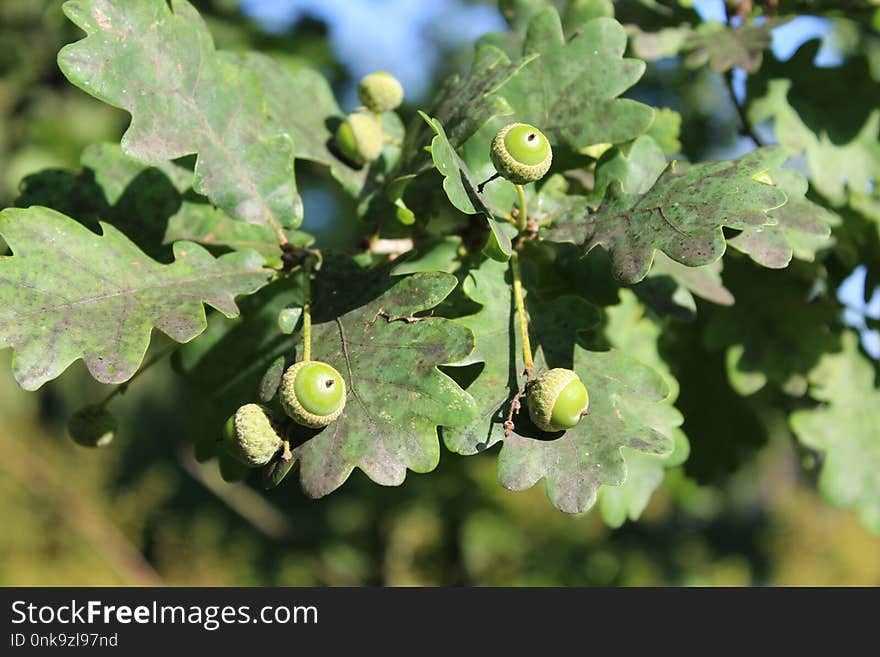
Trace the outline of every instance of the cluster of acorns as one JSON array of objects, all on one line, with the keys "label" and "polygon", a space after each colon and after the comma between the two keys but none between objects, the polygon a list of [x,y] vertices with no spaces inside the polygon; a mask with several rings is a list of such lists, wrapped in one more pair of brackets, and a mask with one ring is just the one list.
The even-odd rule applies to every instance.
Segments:
[{"label": "cluster of acorns", "polygon": [[358,96],[363,106],[350,114],[339,126],[335,135],[336,144],[341,154],[353,164],[360,166],[378,159],[387,140],[381,121],[381,114],[397,109],[403,101],[404,91],[399,81],[387,72],[379,71],[366,76],[358,84]]},{"label": "cluster of acorns", "polygon": [[[344,380],[336,369],[324,362],[310,360],[297,362],[286,370],[282,378],[279,393],[280,401],[286,415],[302,426],[314,429],[323,428],[340,417],[346,404],[346,388]],[[227,422],[224,437],[228,451],[238,460],[249,467],[258,467],[268,464],[285,443],[266,407],[251,402],[240,407]]]},{"label": "cluster of acorns", "polygon": [[[280,401],[286,415],[300,425],[314,429],[325,427],[339,418],[345,406],[347,393],[344,380],[336,369],[324,362],[310,360],[296,363],[284,372],[279,390]],[[364,107],[350,114],[336,132],[336,142],[341,153],[355,164],[362,165],[378,158],[386,140],[381,123],[380,114],[396,109],[403,101],[403,90],[399,82],[388,73],[378,72],[362,78],[358,88],[358,95]],[[528,410],[532,422],[542,431],[557,432],[572,428],[587,414],[589,402],[587,389],[574,371],[555,367],[543,373],[528,383],[525,391]],[[498,174],[518,186],[539,180],[548,172],[552,159],[552,149],[545,135],[535,127],[524,123],[512,123],[501,129],[493,139],[490,155]],[[259,467],[270,462],[286,443],[265,406],[252,403],[241,406],[226,424],[225,438],[228,451],[246,466]]]}]

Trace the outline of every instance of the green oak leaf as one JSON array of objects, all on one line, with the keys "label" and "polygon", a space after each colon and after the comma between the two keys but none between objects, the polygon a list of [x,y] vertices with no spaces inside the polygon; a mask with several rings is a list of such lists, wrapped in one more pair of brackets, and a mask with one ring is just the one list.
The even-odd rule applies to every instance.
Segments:
[{"label": "green oak leaf", "polygon": [[[758,76],[749,77],[747,90],[750,98],[749,117],[755,123],[772,119],[777,140],[790,156],[805,155],[811,185],[837,207],[846,203],[848,193],[867,193],[880,176],[880,112],[877,108],[880,96],[864,58],[850,58],[843,67],[819,68],[812,65],[820,44],[815,40],[803,44],[788,62],[767,61]],[[847,98],[847,103],[840,103],[838,98]]]},{"label": "green oak leaf", "polygon": [[806,198],[808,183],[799,172],[787,169],[772,170],[768,174],[788,198],[786,204],[767,214],[777,220],[777,225],[749,228],[728,241],[729,245],[750,256],[756,262],[769,268],[782,268],[788,266],[793,256],[805,261],[813,261],[817,252],[832,245],[831,228],[842,222],[838,216]]},{"label": "green oak leaf", "polygon": [[87,34],[86,38],[63,48],[58,57],[60,68],[72,83],[99,99],[129,112],[133,119],[121,142],[126,154],[152,165],[197,152],[194,188],[237,219],[279,227],[297,227],[302,221],[302,206],[294,176],[294,145],[289,135],[278,132],[266,117],[263,93],[256,75],[229,56],[215,50],[210,33],[193,6],[184,0],[134,0],[72,0],[64,5],[65,14]]},{"label": "green oak leaf", "polygon": [[[303,66],[292,69],[261,53],[251,52],[242,57],[242,63],[257,75],[265,94],[268,113],[274,124],[293,138],[296,158],[308,160],[330,167],[332,174],[349,194],[358,198],[364,191],[368,177],[378,177],[388,172],[396,163],[400,153],[400,143],[403,139],[403,127],[396,113],[387,111],[381,118],[385,132],[390,140],[379,159],[368,167],[354,168],[338,156],[334,150],[335,131],[345,116],[336,101],[328,81],[318,72]],[[375,191],[372,185],[368,191]]]},{"label": "green oak leaf", "polygon": [[317,279],[314,307],[321,310],[312,320],[312,358],[335,365],[347,382],[349,400],[341,418],[294,449],[294,457],[299,461],[303,490],[312,497],[324,496],[339,487],[356,467],[380,485],[400,485],[408,469],[421,473],[435,469],[440,457],[437,427],[467,424],[475,416],[476,406],[473,399],[437,367],[462,360],[474,349],[474,333],[445,318],[416,318],[414,314],[431,309],[446,298],[458,283],[454,276],[440,272],[420,273],[405,277],[393,277],[389,286],[387,273],[379,280],[386,290],[375,298],[365,297],[362,286],[346,290],[343,280],[327,274]]},{"label": "green oak leaf", "polygon": [[595,204],[601,203],[607,189],[612,182],[617,181],[623,194],[644,194],[648,192],[662,173],[667,164],[663,151],[654,139],[647,135],[641,135],[630,143],[610,150],[604,154],[597,165],[595,177],[595,187],[589,198]]},{"label": "green oak leaf", "polygon": [[533,186],[526,187],[527,199],[528,217],[542,227],[548,226],[558,222],[564,222],[569,213],[576,212],[589,202],[587,197],[575,194],[568,194],[569,185],[565,177],[560,174],[553,174],[545,180],[536,194]]},{"label": "green oak leaf", "polygon": [[[690,453],[690,445],[684,432],[676,427],[670,431],[673,442],[672,451],[667,455],[658,455],[641,452],[628,447],[621,447],[621,453],[626,463],[627,473],[625,481],[618,486],[603,485],[599,492],[599,506],[603,519],[607,525],[613,528],[620,528],[627,520],[634,521],[639,519],[649,503],[651,498],[664,479],[666,470],[682,465],[687,460]],[[669,426],[661,426],[656,429],[669,432]],[[667,421],[677,418],[670,412]]]},{"label": "green oak leaf", "polygon": [[713,350],[725,349],[731,385],[742,395],[752,394],[771,381],[793,396],[802,396],[805,391],[807,374],[822,354],[837,349],[837,335],[832,329],[838,318],[838,307],[834,299],[824,295],[816,296],[813,290],[813,272],[790,268],[783,270],[756,269],[743,259],[729,258],[723,278],[739,300],[734,306],[727,308],[717,307],[707,308],[709,315],[704,336],[706,347]]},{"label": "green oak leaf", "polygon": [[19,208],[34,205],[45,206],[72,217],[93,231],[99,230],[99,221],[105,221],[123,232],[151,257],[163,262],[170,262],[173,258],[170,245],[165,242],[165,228],[170,218],[181,209],[182,197],[193,184],[193,171],[180,162],[164,162],[155,166],[146,165],[126,155],[118,144],[99,143],[87,146],[83,151],[80,160],[83,169],[77,173],[60,170],[46,170],[27,176],[21,183],[16,204]]},{"label": "green oak leaf", "polygon": [[[274,266],[281,266],[280,251],[277,236],[273,230],[267,225],[252,224],[235,220],[228,214],[206,202],[204,198],[193,195],[184,198],[178,211],[170,217],[164,237],[165,244],[183,240],[190,241],[212,247],[222,247],[236,251],[256,251]],[[315,241],[311,235],[300,231],[284,230],[283,232],[289,244],[298,247],[308,247]]]},{"label": "green oak leaf", "polygon": [[587,208],[594,208],[599,205],[608,187],[613,181],[617,181],[623,189],[635,193],[643,193],[649,190],[666,165],[666,160],[660,148],[650,136],[642,135],[633,141],[606,150],[597,163],[593,184],[593,190],[588,196],[568,195],[568,184],[562,174],[554,174],[543,184],[537,197],[529,201],[529,216],[537,220],[541,227],[557,225],[557,235],[564,231],[566,225],[577,222]]},{"label": "green oak leaf", "polygon": [[726,248],[722,226],[741,229],[775,223],[768,212],[781,206],[786,200],[784,193],[774,186],[761,181],[759,175],[781,164],[784,155],[779,149],[765,148],[754,151],[737,161],[707,162],[688,167],[682,172],[677,171],[674,162],[666,168],[651,188],[644,194],[626,194],[617,180],[611,184],[600,208],[594,215],[584,211],[581,218],[552,227],[545,233],[548,238],[582,242],[586,252],[601,244],[611,253],[615,276],[629,284],[643,279],[649,271],[655,251],[659,250],[686,266],[706,265],[720,258]]},{"label": "green oak leaf", "polygon": [[216,259],[197,244],[181,242],[174,245],[175,261],[167,266],[154,262],[110,224],[101,224],[103,235],[97,235],[66,216],[47,208],[36,206],[25,209],[8,209],[0,213],[0,231],[14,255],[0,259],[0,345],[15,350],[13,370],[17,381],[29,391],[60,375],[74,361],[82,357],[91,374],[102,383],[120,383],[129,379],[139,367],[148,346],[154,326],[178,342],[189,342],[206,328],[204,302],[231,318],[238,314],[235,296],[252,293],[267,283],[273,272],[262,268],[263,258],[252,252],[230,254]]},{"label": "green oak leaf", "polygon": [[435,118],[422,114],[423,119],[434,129],[435,135],[431,143],[431,153],[435,166],[443,177],[443,188],[450,201],[457,209],[466,214],[483,214],[486,218],[489,228],[489,244],[495,249],[489,254],[496,259],[507,260],[512,252],[511,234],[493,217],[500,209],[491,210],[477,191],[477,184],[467,166],[450,143],[443,125]]},{"label": "green oak leaf", "polygon": [[584,23],[566,43],[559,14],[550,6],[534,16],[529,23],[523,51],[524,56],[540,55],[516,74],[500,91],[513,108],[516,120],[532,124],[541,129],[553,145],[563,143],[576,150],[597,144],[623,142],[634,138],[648,129],[653,121],[653,109],[634,100],[617,98],[638,81],[646,68],[643,61],[623,57],[626,46],[626,33],[615,19],[602,17]]},{"label": "green oak leaf", "polygon": [[752,74],[761,67],[763,52],[770,46],[772,39],[771,30],[785,22],[785,20],[765,20],[762,24],[746,23],[734,28],[730,28],[720,22],[712,21],[701,23],[689,37],[684,45],[684,49],[691,51],[684,62],[694,69],[707,63],[714,72],[722,73],[738,67]]},{"label": "green oak leaf", "polygon": [[616,351],[589,352],[576,345],[573,368],[590,392],[590,414],[574,428],[555,438],[537,435],[529,420],[522,413],[518,416],[517,427],[505,440],[499,456],[499,478],[503,486],[515,491],[530,488],[543,478],[550,501],[560,510],[571,513],[585,512],[594,504],[600,485],[621,485],[628,476],[621,448],[627,447],[646,454],[665,455],[672,453],[673,441],[654,426],[681,423],[681,415],[665,404],[669,391],[661,376],[648,367]]},{"label": "green oak leaf", "polygon": [[[113,204],[113,213],[107,219],[117,227],[123,229],[133,222],[154,231],[163,229],[162,244],[169,245],[182,240],[239,251],[255,251],[269,259],[278,260],[280,253],[276,232],[268,225],[237,221],[222,210],[210,204],[206,198],[192,191],[195,176],[191,170],[177,163],[167,162],[153,168],[128,156],[118,144],[89,145],[84,151],[81,160],[84,167],[94,172],[95,182],[101,187],[108,202]],[[313,237],[299,231],[283,230],[288,243],[297,246],[307,246],[313,242]],[[135,197],[126,202],[125,196],[132,186],[142,186],[145,190],[144,198]],[[171,216],[156,216],[155,206],[168,206],[177,208]],[[139,234],[129,235],[139,243]],[[175,192],[168,191],[172,184]],[[169,196],[159,198],[160,193]]]},{"label": "green oak leaf", "polygon": [[823,454],[819,485],[823,497],[834,506],[855,508],[864,526],[873,533],[880,534],[880,389],[875,382],[876,370],[859,350],[857,334],[846,332],[843,336],[843,351],[838,354],[825,354],[809,375],[809,395],[823,404],[815,409],[797,411],[790,416],[790,425],[802,444]]},{"label": "green oak leaf", "polygon": [[[478,312],[455,320],[474,331],[478,348],[461,365],[483,364],[483,369],[468,387],[479,408],[477,420],[462,427],[444,427],[443,438],[449,450],[467,455],[485,450],[499,442],[504,442],[499,458],[499,479],[506,488],[523,491],[545,477],[551,502],[564,512],[579,513],[591,508],[601,484],[619,485],[627,475],[620,447],[628,446],[641,452],[668,454],[672,441],[650,427],[666,411],[656,409],[670,393],[659,374],[617,352],[589,352],[578,344],[578,334],[597,320],[596,309],[579,297],[565,295],[550,301],[533,299],[529,306],[538,368],[557,366],[572,366],[590,391],[590,414],[577,427],[560,435],[543,433],[533,426],[524,408],[515,418],[515,430],[505,438],[502,430],[512,398],[523,379],[516,374],[523,371],[510,287],[505,278],[506,266],[489,260],[468,273],[462,288],[468,297],[482,306]],[[682,421],[673,410],[673,424]]]},{"label": "green oak leaf", "polygon": [[774,126],[778,141],[791,155],[805,154],[810,178],[815,189],[837,206],[846,202],[847,192],[864,193],[880,176],[880,110],[871,114],[855,137],[847,143],[837,144],[825,133],[816,134],[803,122],[798,114],[788,103],[787,97],[791,89],[789,80],[773,80],[768,86],[768,95],[753,101],[749,115],[753,121],[758,122],[770,118],[774,118]]},{"label": "green oak leaf", "polygon": [[[531,19],[550,4],[563,5],[561,11],[566,32],[572,31],[589,20],[600,17],[614,17],[614,5],[612,0],[573,0],[563,3],[554,3],[547,0],[499,0],[498,5],[503,16],[510,26],[513,32],[525,32]],[[508,36],[506,33],[498,36]]]},{"label": "green oak leaf", "polygon": [[599,505],[604,520],[609,526],[620,527],[626,519],[637,520],[663,479],[665,469],[682,464],[687,458],[689,447],[687,436],[678,428],[683,419],[672,405],[678,396],[678,383],[658,351],[658,343],[662,330],[660,325],[646,316],[646,310],[632,291],[623,288],[620,292],[620,303],[606,308],[603,332],[607,344],[651,367],[662,375],[670,390],[669,405],[655,405],[653,414],[644,415],[651,427],[674,440],[674,450],[668,455],[645,454],[627,447],[621,448],[627,465],[627,479],[619,486],[601,486],[599,493]]},{"label": "green oak leaf", "polygon": [[[434,469],[440,456],[437,426],[469,423],[475,411],[474,400],[438,369],[439,365],[464,359],[474,347],[473,333],[448,319],[415,317],[442,302],[458,283],[453,275],[436,272],[391,277],[386,269],[363,270],[348,259],[333,256],[326,259],[313,285],[312,358],[332,364],[346,380],[348,396],[344,413],[337,421],[317,432],[289,424],[303,489],[311,497],[321,497],[340,487],[356,467],[378,484],[401,485],[408,469],[421,473]],[[288,282],[254,306],[227,333],[211,336],[212,344],[206,352],[197,343],[187,365],[188,377],[203,389],[214,384],[220,389],[214,403],[214,414],[226,418],[237,406],[256,398],[263,375],[280,355],[292,360],[301,347],[301,331],[289,337],[277,324],[279,310],[301,301],[298,290],[291,290]],[[239,362],[223,363],[226,354],[243,354]],[[210,435],[203,437],[204,446],[211,447]],[[238,375],[236,366],[243,366],[247,372]],[[212,428],[219,436],[222,421]]]},{"label": "green oak leaf", "polygon": [[[173,261],[171,243],[182,240],[192,241],[211,247],[221,247],[242,251],[253,250],[280,266],[280,252],[275,232],[270,226],[237,221],[191,190],[194,172],[178,163],[168,162],[153,167],[127,156],[118,144],[92,144],[84,150],[81,159],[83,171],[77,174],[56,170],[49,170],[28,176],[22,183],[16,206],[42,205],[74,217],[91,230],[98,231],[100,220],[110,223],[139,245],[147,255],[162,262]],[[284,230],[287,240],[296,246],[306,246],[312,242],[311,236],[298,231]]]},{"label": "green oak leaf", "polygon": [[94,175],[95,183],[101,188],[108,203],[112,205],[117,205],[133,183],[148,169],[156,169],[163,174],[176,191],[183,193],[193,186],[194,178],[193,171],[181,162],[161,162],[152,167],[125,154],[120,145],[115,143],[102,143],[88,145],[83,151],[80,160],[83,167],[92,171]]}]

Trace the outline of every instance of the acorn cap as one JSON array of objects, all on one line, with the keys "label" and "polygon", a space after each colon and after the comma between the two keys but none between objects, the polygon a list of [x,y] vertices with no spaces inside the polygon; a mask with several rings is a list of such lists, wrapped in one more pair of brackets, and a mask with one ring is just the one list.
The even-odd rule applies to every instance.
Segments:
[{"label": "acorn cap", "polygon": [[524,123],[511,123],[500,130],[493,139],[490,153],[491,159],[496,170],[502,177],[515,184],[524,184],[540,180],[548,171],[552,162],[552,149],[548,149],[547,156],[540,162],[533,164],[520,162],[512,156],[505,141],[509,132],[515,128],[524,127],[531,129],[535,134],[535,139],[541,139],[546,141],[546,137],[534,127]]},{"label": "acorn cap", "polygon": [[569,392],[576,392],[581,388],[587,392],[575,371],[563,368],[554,368],[543,373],[529,385],[527,392],[527,404],[530,417],[535,425],[544,431],[555,432],[574,426],[582,415],[586,413],[588,405],[588,396],[580,409],[575,408],[573,414],[578,416],[575,421],[567,426],[560,425],[554,422],[554,411],[561,396],[567,397]]},{"label": "acorn cap", "polygon": [[269,462],[282,445],[282,441],[269,417],[266,408],[257,404],[247,404],[240,407],[228,421],[225,430],[225,442],[228,452],[240,462],[250,467],[256,467],[264,465]]},{"label": "acorn cap", "polygon": [[365,107],[374,113],[381,113],[393,110],[400,106],[403,100],[404,92],[400,82],[386,71],[378,71],[362,78],[358,86],[358,97]]},{"label": "acorn cap", "polygon": [[354,163],[360,165],[375,160],[381,155],[385,141],[385,135],[378,118],[368,113],[356,112],[349,115],[343,123],[341,123],[336,133],[336,143],[343,155]]},{"label": "acorn cap", "polygon": [[[326,426],[339,418],[344,409],[346,401],[346,388],[344,380],[340,374],[331,366],[320,361],[300,361],[291,366],[283,375],[279,392],[280,401],[287,415],[303,426],[316,429]],[[341,400],[336,408],[325,414],[316,413],[304,407],[297,393],[296,379],[299,374],[307,367],[318,364],[330,369],[335,375],[332,379],[332,384],[341,386]]]}]

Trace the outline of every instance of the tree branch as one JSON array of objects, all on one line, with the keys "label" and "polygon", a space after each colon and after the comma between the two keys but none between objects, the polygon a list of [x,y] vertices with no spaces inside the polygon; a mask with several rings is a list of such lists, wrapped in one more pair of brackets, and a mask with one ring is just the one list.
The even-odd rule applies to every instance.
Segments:
[{"label": "tree branch", "polygon": [[741,126],[741,133],[751,139],[758,148],[764,146],[763,140],[757,135],[747,115],[745,108],[739,101],[736,95],[733,85],[733,71],[729,70],[724,73],[724,78],[728,93],[740,119]]}]

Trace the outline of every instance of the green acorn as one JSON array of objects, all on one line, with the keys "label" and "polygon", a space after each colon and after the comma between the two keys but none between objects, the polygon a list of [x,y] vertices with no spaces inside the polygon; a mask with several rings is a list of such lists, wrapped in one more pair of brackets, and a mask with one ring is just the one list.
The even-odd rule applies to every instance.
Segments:
[{"label": "green acorn", "polygon": [[399,81],[390,74],[384,71],[380,71],[368,75],[361,79],[358,86],[358,97],[365,107],[371,111],[378,114],[396,109],[403,102],[404,92]]},{"label": "green acorn", "polygon": [[344,380],[337,370],[325,363],[318,361],[301,361],[288,368],[283,377],[279,392],[282,405],[289,416],[301,425],[312,428],[321,428],[336,420],[342,414],[346,401],[346,388]]},{"label": "green acorn", "polygon": [[515,184],[524,184],[540,180],[549,170],[552,160],[552,149],[546,137],[536,128],[530,125],[521,123],[512,123],[501,129],[494,137],[491,148],[491,158],[498,174]]},{"label": "green acorn", "polygon": [[98,405],[91,405],[80,409],[69,419],[67,427],[69,435],[77,444],[87,447],[103,447],[109,445],[113,440],[118,427],[117,419],[106,409]]},{"label": "green acorn", "polygon": [[351,113],[340,125],[336,133],[336,143],[341,153],[354,164],[361,165],[375,160],[381,155],[385,141],[385,134],[376,116],[362,112]]},{"label": "green acorn", "polygon": [[263,406],[251,403],[241,406],[226,423],[224,435],[227,451],[240,462],[250,467],[259,467],[269,462],[282,445],[282,441]]},{"label": "green acorn", "polygon": [[589,401],[587,389],[574,371],[562,368],[554,368],[543,373],[534,381],[530,383],[527,392],[527,403],[531,419],[536,426],[544,431],[553,432],[564,430],[576,426],[587,412]]}]

